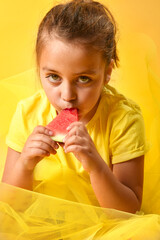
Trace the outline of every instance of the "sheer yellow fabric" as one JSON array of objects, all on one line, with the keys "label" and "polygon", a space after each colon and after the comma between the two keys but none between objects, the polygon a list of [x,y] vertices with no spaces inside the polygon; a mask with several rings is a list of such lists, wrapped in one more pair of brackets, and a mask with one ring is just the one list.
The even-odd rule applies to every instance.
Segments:
[{"label": "sheer yellow fabric", "polygon": [[[145,163],[144,190],[142,208],[142,212],[136,215],[125,213],[110,209],[103,209],[92,206],[64,200],[50,196],[24,190],[0,182],[0,239],[5,240],[41,240],[68,239],[73,240],[107,239],[138,240],[142,239],[149,240],[158,240],[160,236],[160,127],[160,78],[159,67],[160,59],[158,59],[160,44],[158,24],[160,2],[156,0],[152,1],[138,0],[130,1],[129,0],[102,1],[108,3],[116,18],[119,25],[120,31],[119,51],[121,63],[120,68],[113,73],[112,81],[112,85],[125,95],[138,103],[142,110],[145,122],[147,138],[150,145],[150,151],[146,154]],[[7,133],[11,118],[19,100],[33,94],[38,87],[34,81],[36,77],[34,68],[26,71],[24,70],[33,66],[29,65],[30,60],[28,54],[32,50],[24,45],[18,44],[29,42],[27,46],[33,41],[24,36],[29,36],[29,31],[33,31],[32,24],[39,17],[37,8],[41,14],[51,7],[51,1],[27,1],[23,15],[16,14],[17,9],[21,9],[21,1],[17,0],[13,2],[9,0],[0,3],[1,19],[9,15],[14,17],[9,19],[5,22],[6,26],[0,29],[2,37],[10,25],[15,18],[15,25],[19,23],[24,31],[16,31],[15,41],[8,43],[5,39],[10,39],[11,33],[9,30],[4,40],[1,36],[1,52],[2,56],[1,65],[0,88],[0,176],[2,176],[6,155],[5,137]],[[10,6],[9,14],[3,14],[8,10],[6,6]],[[154,27],[150,27],[146,22],[151,24]],[[23,19],[26,17],[26,21],[19,19],[19,17]],[[24,63],[21,59],[27,59]],[[73,182],[73,188],[77,184]],[[11,58],[13,65],[9,62]],[[23,72],[17,75],[16,72]],[[28,18],[27,12],[30,13]]]},{"label": "sheer yellow fabric", "polygon": [[106,239],[113,240],[118,239],[127,240],[132,239],[136,240],[143,239],[147,240],[154,239],[158,239],[160,234],[160,216],[156,215],[134,215],[110,209],[105,209],[68,201],[21,189],[2,183],[0,186],[1,197],[0,208],[0,218],[1,222],[0,229],[0,238],[6,240],[11,240],[15,239],[20,240],[45,240],[43,239],[54,240],[66,239],[70,240],[95,239]]}]

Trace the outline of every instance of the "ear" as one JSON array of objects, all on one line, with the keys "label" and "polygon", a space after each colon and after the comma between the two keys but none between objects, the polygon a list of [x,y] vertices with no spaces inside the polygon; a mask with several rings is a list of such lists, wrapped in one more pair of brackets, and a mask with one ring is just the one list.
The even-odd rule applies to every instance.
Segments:
[{"label": "ear", "polygon": [[109,80],[110,81],[112,70],[114,65],[114,61],[115,60],[111,59],[110,64],[106,67],[105,76],[105,84],[108,84]]}]

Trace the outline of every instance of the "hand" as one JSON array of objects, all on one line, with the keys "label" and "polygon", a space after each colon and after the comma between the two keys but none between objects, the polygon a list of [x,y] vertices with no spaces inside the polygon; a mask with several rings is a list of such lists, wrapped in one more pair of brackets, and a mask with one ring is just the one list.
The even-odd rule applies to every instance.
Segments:
[{"label": "hand", "polygon": [[51,138],[52,135],[50,130],[49,130],[43,126],[37,126],[32,133],[28,138],[21,153],[20,158],[20,163],[24,165],[24,167],[28,170],[33,170],[37,163],[41,160],[46,156],[48,156],[51,154],[56,154],[56,150],[54,150],[59,148],[58,144],[54,141]]},{"label": "hand", "polygon": [[103,167],[104,162],[100,155],[99,154],[85,126],[82,122],[75,122],[71,124],[67,129],[69,131],[65,138],[64,139],[64,144],[65,142],[64,148],[66,153],[72,152],[75,156],[82,164],[84,168],[87,172],[90,172],[98,169]]}]

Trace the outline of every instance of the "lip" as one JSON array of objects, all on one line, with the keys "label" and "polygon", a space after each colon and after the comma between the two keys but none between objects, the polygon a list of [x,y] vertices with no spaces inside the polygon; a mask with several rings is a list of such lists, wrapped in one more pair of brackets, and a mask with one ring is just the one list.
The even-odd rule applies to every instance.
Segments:
[{"label": "lip", "polygon": [[70,107],[72,108],[66,108],[62,110],[72,110],[77,109],[78,115],[79,117],[79,109],[74,107]]}]

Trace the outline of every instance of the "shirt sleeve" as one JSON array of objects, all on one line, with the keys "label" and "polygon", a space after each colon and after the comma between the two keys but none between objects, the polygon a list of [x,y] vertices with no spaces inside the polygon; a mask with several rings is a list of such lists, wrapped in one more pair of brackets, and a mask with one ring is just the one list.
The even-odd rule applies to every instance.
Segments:
[{"label": "shirt sleeve", "polygon": [[114,121],[112,121],[112,125],[110,137],[110,147],[109,145],[110,152],[110,156],[112,163],[113,164],[123,162],[140,156],[145,154],[148,148],[147,147],[145,133],[144,121],[141,113],[140,110],[130,109],[130,110],[125,112],[120,110],[116,112],[116,113],[113,117]]},{"label": "shirt sleeve", "polygon": [[23,112],[23,106],[21,102],[19,102],[17,106],[16,110],[11,121],[11,122],[10,126],[9,131],[6,138],[6,143],[8,146],[9,147],[18,152],[21,152],[27,139],[27,137],[26,122]]}]

